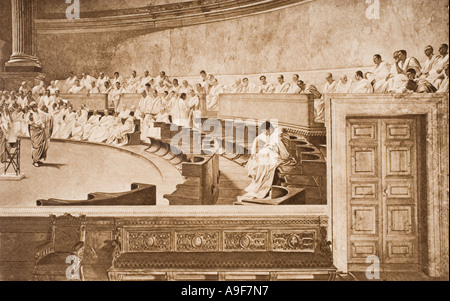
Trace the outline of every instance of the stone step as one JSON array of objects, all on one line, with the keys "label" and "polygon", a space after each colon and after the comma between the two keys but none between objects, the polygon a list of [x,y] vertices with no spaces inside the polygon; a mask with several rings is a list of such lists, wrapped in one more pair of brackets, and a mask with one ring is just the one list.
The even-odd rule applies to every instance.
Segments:
[{"label": "stone step", "polygon": [[280,175],[302,175],[303,173],[303,169],[301,165],[296,165],[294,166],[281,166],[278,168],[280,173]]},{"label": "stone step", "polygon": [[246,193],[241,189],[225,189],[221,187],[219,191],[219,198],[226,199],[236,199],[236,197],[242,195]]},{"label": "stone step", "polygon": [[312,176],[294,175],[288,175],[286,176],[285,177],[285,183],[289,186],[296,185],[306,187],[317,187],[320,185],[318,181],[316,183],[316,181]]},{"label": "stone step", "polygon": [[242,190],[246,188],[250,183],[250,181],[245,181],[233,179],[234,180],[221,180],[220,183],[220,190],[225,189],[238,189]]}]

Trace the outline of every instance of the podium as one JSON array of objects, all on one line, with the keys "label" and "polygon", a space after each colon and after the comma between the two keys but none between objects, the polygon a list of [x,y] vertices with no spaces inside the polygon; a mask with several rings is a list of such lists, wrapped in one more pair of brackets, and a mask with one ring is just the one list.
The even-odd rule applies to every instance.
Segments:
[{"label": "podium", "polygon": [[16,142],[6,142],[4,145],[3,150],[1,150],[2,156],[5,160],[2,173],[0,175],[0,181],[19,181],[23,179],[25,175],[21,173],[20,165],[21,141],[20,139],[17,139]]}]

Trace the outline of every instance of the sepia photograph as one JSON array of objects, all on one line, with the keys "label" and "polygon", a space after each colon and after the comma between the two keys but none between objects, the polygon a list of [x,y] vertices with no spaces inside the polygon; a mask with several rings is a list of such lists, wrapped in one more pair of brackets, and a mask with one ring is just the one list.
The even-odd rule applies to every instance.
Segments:
[{"label": "sepia photograph", "polygon": [[[0,0],[0,282],[92,282],[145,281],[187,283],[172,293],[176,296],[266,296],[275,291],[271,284],[297,281],[330,282],[375,282],[449,282],[449,0]],[[248,280],[248,285],[230,285]]]}]

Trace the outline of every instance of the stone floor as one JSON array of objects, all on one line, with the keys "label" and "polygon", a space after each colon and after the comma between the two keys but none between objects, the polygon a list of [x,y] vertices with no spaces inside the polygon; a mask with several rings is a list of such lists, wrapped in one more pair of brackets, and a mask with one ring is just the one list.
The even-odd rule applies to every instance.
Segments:
[{"label": "stone floor", "polygon": [[393,272],[383,273],[380,274],[380,279],[375,279],[371,280],[367,279],[367,278],[364,272],[351,272],[347,274],[338,274],[336,281],[449,281],[448,277],[437,278],[433,278],[428,276],[423,273],[418,272],[416,273],[409,273],[411,272],[405,273],[406,272],[398,273]]},{"label": "stone floor", "polygon": [[[129,191],[133,182],[153,184],[158,187],[157,191],[158,199],[164,206],[163,194],[173,191],[176,185],[184,180],[176,168],[157,156],[143,153],[144,146],[139,146],[135,149],[128,147],[121,149],[113,148],[108,146],[83,143],[63,142],[51,142],[47,159],[42,167],[37,168],[32,165],[30,140],[22,139],[21,169],[26,178],[19,182],[5,181],[0,181],[0,207],[36,207],[36,200],[54,198],[70,200],[85,200],[88,193],[99,192],[120,192]],[[1,173],[4,167],[0,164]]]}]

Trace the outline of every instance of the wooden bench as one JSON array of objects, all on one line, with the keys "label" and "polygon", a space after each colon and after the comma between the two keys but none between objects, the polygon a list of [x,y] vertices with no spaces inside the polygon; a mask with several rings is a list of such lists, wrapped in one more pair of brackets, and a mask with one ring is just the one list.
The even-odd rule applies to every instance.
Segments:
[{"label": "wooden bench", "polygon": [[140,100],[142,97],[142,95],[137,93],[126,93],[121,96],[119,104],[119,108],[123,105],[125,105],[128,110],[131,110],[134,106],[135,110],[138,109]]},{"label": "wooden bench", "polygon": [[324,124],[315,122],[314,113],[314,97],[310,94],[220,94],[218,105],[218,118],[223,119],[229,119],[252,120],[256,121],[265,120],[276,120],[279,126],[284,128],[289,132],[303,135],[308,140],[315,144],[318,142],[325,143],[326,130]]},{"label": "wooden bench", "polygon": [[90,94],[89,97],[87,93],[67,94],[60,94],[61,98],[68,100],[72,105],[75,111],[81,109],[81,105],[83,104],[91,111],[96,110],[100,112],[108,109],[108,94]]}]

